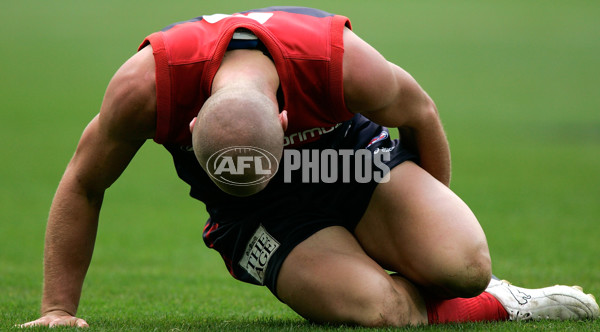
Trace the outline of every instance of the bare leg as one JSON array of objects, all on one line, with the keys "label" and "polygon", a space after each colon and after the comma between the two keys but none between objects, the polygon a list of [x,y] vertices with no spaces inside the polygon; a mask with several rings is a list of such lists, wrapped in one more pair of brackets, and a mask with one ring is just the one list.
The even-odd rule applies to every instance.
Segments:
[{"label": "bare leg", "polygon": [[318,322],[357,324],[364,326],[397,326],[423,324],[427,324],[427,314],[422,298],[414,286],[401,277],[392,277],[375,262],[366,255],[352,234],[342,227],[329,227],[315,234],[296,247],[285,260],[279,274],[277,288],[279,297],[294,310],[307,319]]},{"label": "bare leg", "polygon": [[[390,182],[378,185],[365,214],[353,234],[341,227],[330,227],[315,234],[296,247],[285,260],[279,273],[277,288],[279,297],[294,310],[306,318],[317,322],[350,323],[366,326],[397,326],[426,324],[428,320],[425,302],[420,290],[424,289],[435,296],[460,297],[476,296],[485,289],[491,277],[491,265],[485,235],[471,211],[455,194],[414,163],[406,162],[392,169]],[[383,268],[399,272],[391,277]]]},{"label": "bare leg", "polygon": [[476,218],[466,204],[448,188],[436,180],[413,162],[405,162],[392,169],[390,182],[379,184],[373,195],[369,207],[355,231],[357,239],[368,255],[385,268],[399,273],[436,296],[445,297],[467,297],[476,296],[484,290],[491,278],[491,263],[486,238]]}]

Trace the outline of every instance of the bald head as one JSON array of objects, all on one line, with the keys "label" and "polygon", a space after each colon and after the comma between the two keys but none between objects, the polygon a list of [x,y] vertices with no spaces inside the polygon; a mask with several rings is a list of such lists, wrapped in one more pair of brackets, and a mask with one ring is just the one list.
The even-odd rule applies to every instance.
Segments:
[{"label": "bald head", "polygon": [[[192,141],[195,154],[201,166],[210,175],[217,186],[227,193],[237,196],[249,196],[263,189],[269,181],[265,180],[266,171],[275,172],[277,168],[276,162],[280,160],[282,154],[284,130],[278,116],[278,109],[271,99],[256,90],[242,87],[232,87],[219,90],[207,100],[200,111],[192,132]],[[227,150],[226,157],[236,162],[241,157],[250,163],[240,165],[223,163],[219,165],[213,163],[215,156],[208,165],[209,159],[217,153]],[[265,152],[273,157],[275,163],[264,160],[253,162],[257,151]],[[224,181],[214,176],[216,170]],[[231,149],[235,147],[250,147],[250,149]]]}]

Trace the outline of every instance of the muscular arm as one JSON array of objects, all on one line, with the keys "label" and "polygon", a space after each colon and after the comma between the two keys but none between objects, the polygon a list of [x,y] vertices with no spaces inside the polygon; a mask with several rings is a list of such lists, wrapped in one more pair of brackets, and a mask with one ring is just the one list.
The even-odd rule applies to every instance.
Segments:
[{"label": "muscular arm", "polygon": [[85,321],[75,318],[83,283],[93,252],[100,210],[105,190],[117,179],[146,139],[153,136],[155,121],[154,65],[151,48],[148,47],[135,55],[122,66],[112,79],[107,89],[100,112],[85,129],[72,159],[68,165],[59,185],[52,204],[47,225],[44,259],[44,287],[41,310],[42,318],[24,325],[73,325],[86,326]]},{"label": "muscular arm", "polygon": [[75,316],[84,277],[92,255],[100,208],[105,190],[122,171],[142,143],[133,141],[125,144],[103,134],[99,117],[95,117],[84,132],[76,152],[68,166],[59,185],[51,207],[46,233],[44,268],[44,291],[42,303],[42,315],[57,311],[63,311]]},{"label": "muscular arm", "polygon": [[401,68],[385,60],[382,55],[348,29],[344,33],[345,52],[344,57],[344,92],[347,107],[353,112],[360,113],[377,123],[389,127],[398,127],[403,142],[413,146],[418,151],[421,166],[445,185],[449,185],[451,174],[450,153],[448,144],[437,110],[433,101],[419,85],[414,78]]}]

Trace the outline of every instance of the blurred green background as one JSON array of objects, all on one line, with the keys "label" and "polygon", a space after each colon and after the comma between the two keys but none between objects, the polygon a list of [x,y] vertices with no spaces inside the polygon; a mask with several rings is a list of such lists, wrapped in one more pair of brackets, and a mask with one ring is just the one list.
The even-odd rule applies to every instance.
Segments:
[{"label": "blurred green background", "polygon": [[[332,1],[290,1],[282,4],[315,7],[351,17],[355,32],[390,59],[411,73],[435,100],[447,131],[453,154],[453,189],[471,206],[487,233],[496,275],[532,287],[557,283],[578,284],[600,296],[600,175],[600,3],[596,1],[432,1],[336,0]],[[133,54],[145,36],[169,24],[204,14],[225,13],[280,4],[269,1],[40,1],[4,1],[0,7],[0,261],[0,329],[37,317],[41,292],[43,239],[47,214],[54,190],[85,126],[98,111],[107,82],[122,63]],[[91,323],[113,329],[134,321],[141,330],[161,323],[163,327],[198,328],[233,322],[259,322],[275,329],[281,321],[303,325],[303,321],[263,289],[239,283],[230,278],[217,253],[204,247],[200,236],[205,216],[203,205],[187,197],[188,188],[177,178],[168,153],[152,142],[147,143],[118,182],[106,193],[95,254],[84,289],[80,312]]]}]

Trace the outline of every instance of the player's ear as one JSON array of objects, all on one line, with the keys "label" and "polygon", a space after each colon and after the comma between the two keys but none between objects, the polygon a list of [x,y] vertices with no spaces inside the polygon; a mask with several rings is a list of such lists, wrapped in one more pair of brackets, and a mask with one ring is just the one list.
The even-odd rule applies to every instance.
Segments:
[{"label": "player's ear", "polygon": [[284,132],[286,131],[288,126],[288,121],[287,112],[288,111],[284,110],[280,113],[279,114],[279,119],[280,121]]},{"label": "player's ear", "polygon": [[193,133],[193,129],[197,120],[197,117],[195,117],[190,121],[189,126],[190,133]]}]

